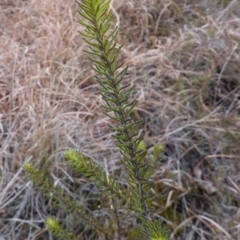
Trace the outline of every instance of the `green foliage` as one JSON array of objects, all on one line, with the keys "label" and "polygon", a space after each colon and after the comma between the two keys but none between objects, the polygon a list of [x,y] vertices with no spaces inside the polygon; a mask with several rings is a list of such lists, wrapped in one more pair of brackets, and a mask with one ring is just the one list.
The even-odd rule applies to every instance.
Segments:
[{"label": "green foliage", "polygon": [[37,169],[30,163],[26,163],[24,166],[24,172],[25,170],[27,176],[43,194],[44,196],[50,200],[53,205],[62,209],[67,213],[72,214],[82,221],[81,222],[84,226],[88,226],[90,222],[94,228],[98,231],[105,232],[104,226],[100,223],[96,223],[95,219],[85,210],[84,206],[80,204],[74,199],[73,199],[63,191],[61,187],[57,186],[55,186],[54,181],[47,175],[45,170],[41,169]]},{"label": "green foliage", "polygon": [[45,223],[48,230],[54,235],[60,239],[67,240],[74,240],[77,238],[72,233],[65,230],[64,230],[63,226],[61,226],[59,221],[52,217],[48,217]]},{"label": "green foliage", "polygon": [[142,229],[136,228],[132,229],[131,229],[127,237],[127,240],[146,240],[146,234],[143,234],[141,230]]},{"label": "green foliage", "polygon": [[[152,172],[151,168],[152,164],[148,162],[146,156],[147,152],[147,148],[143,140],[143,136],[138,130],[140,121],[135,121],[131,116],[137,100],[130,101],[129,99],[133,89],[130,84],[122,86],[122,80],[127,70],[127,66],[121,70],[123,64],[118,64],[118,57],[121,49],[115,41],[119,29],[116,27],[111,30],[111,21],[113,16],[109,6],[111,1],[101,0],[82,0],[79,4],[79,13],[82,18],[78,22],[85,27],[85,32],[80,32],[84,40],[88,45],[89,49],[85,51],[89,54],[89,58],[93,64],[93,68],[97,75],[96,79],[99,84],[99,91],[105,103],[103,107],[106,115],[112,119],[116,123],[108,127],[115,133],[114,137],[117,141],[118,146],[123,158],[123,163],[127,173],[127,178],[128,188],[121,188],[115,179],[107,173],[104,170],[100,165],[94,163],[91,158],[85,156],[82,152],[70,149],[66,152],[64,156],[68,164],[99,187],[106,196],[107,192],[111,205],[110,209],[115,215],[115,223],[111,222],[112,225],[116,225],[118,229],[118,239],[120,239],[120,225],[118,213],[121,207],[133,211],[141,223],[142,235],[151,240],[167,240],[167,235],[160,222],[153,220],[153,204],[154,197],[152,193],[153,181],[150,177]],[[83,222],[89,221],[89,224],[94,224],[93,218],[89,217],[84,209],[75,201],[62,192],[62,190],[54,185],[50,178],[46,177],[41,170],[37,170],[30,164],[26,164],[24,168],[30,178],[41,190],[48,197],[54,198],[57,203],[67,211],[71,211],[78,215],[82,218]],[[66,236],[73,236],[65,232],[60,224],[52,218],[48,218],[46,222],[47,227],[54,235],[63,239]],[[162,145],[158,145],[153,149],[154,161],[157,161],[161,156],[163,149]],[[101,232],[107,232],[99,222],[95,227]]]},{"label": "green foliage", "polygon": [[[144,223],[146,224],[145,228],[147,229],[147,232],[145,231],[141,228],[135,228],[130,231],[127,237],[127,240],[144,240],[148,239],[152,240],[168,240],[167,233],[166,229],[163,228],[161,224],[157,221],[151,221]],[[148,235],[148,238],[147,237]]]},{"label": "green foliage", "polygon": [[91,180],[95,183],[99,185],[97,186],[103,187],[113,195],[120,197],[124,200],[124,197],[116,181],[111,176],[107,175],[105,171],[102,168],[102,167],[94,163],[90,158],[86,156],[82,153],[73,149],[69,149],[71,150],[66,151],[64,155],[66,159],[67,163],[74,167],[74,169],[82,174],[87,178],[91,178]]},{"label": "green foliage", "polygon": [[155,144],[153,151],[153,155],[156,160],[160,159],[161,160],[163,156],[164,150],[164,149],[163,145],[159,144],[157,144],[156,146]]},{"label": "green foliage", "polygon": [[150,221],[146,223],[146,228],[148,232],[148,234],[150,238],[150,240],[168,240],[167,232],[158,221]]},{"label": "green foliage", "polygon": [[129,196],[134,210],[139,213],[141,218],[144,219],[150,220],[149,209],[147,202],[147,200],[150,196],[150,189],[151,181],[143,178],[149,166],[144,161],[146,154],[146,150],[138,148],[139,144],[142,142],[143,136],[138,134],[138,129],[139,122],[135,122],[131,117],[132,111],[136,104],[135,100],[129,103],[129,97],[133,89],[130,85],[121,86],[121,82],[127,70],[125,67],[121,72],[116,72],[123,64],[118,65],[118,57],[121,47],[116,47],[115,37],[116,38],[118,31],[116,26],[113,31],[109,33],[111,18],[112,20],[112,14],[109,9],[109,2],[103,1],[92,1],[84,0],[82,4],[79,5],[81,9],[79,13],[86,21],[80,20],[79,21],[82,25],[86,27],[85,32],[80,32],[84,37],[83,39],[89,44],[89,50],[85,51],[90,54],[90,59],[94,64],[93,68],[99,76],[95,77],[100,85],[99,91],[106,103],[104,107],[106,115],[118,123],[109,127],[116,133],[114,136],[118,142],[118,146],[124,159],[123,162],[128,173],[128,177],[127,181],[132,188],[132,194]]}]

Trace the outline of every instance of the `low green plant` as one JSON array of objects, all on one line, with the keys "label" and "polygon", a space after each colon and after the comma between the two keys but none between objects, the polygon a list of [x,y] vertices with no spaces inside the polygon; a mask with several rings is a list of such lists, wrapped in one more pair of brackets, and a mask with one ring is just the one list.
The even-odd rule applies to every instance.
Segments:
[{"label": "low green plant", "polygon": [[[154,218],[154,208],[153,203],[154,199],[153,182],[151,175],[153,171],[154,162],[159,158],[162,153],[163,149],[161,145],[157,145],[154,149],[152,158],[148,158],[147,153],[146,146],[143,141],[143,134],[140,134],[139,127],[139,121],[135,121],[132,117],[132,112],[137,100],[129,101],[130,96],[134,87],[122,84],[123,77],[127,71],[127,67],[123,68],[123,64],[118,64],[118,57],[121,49],[115,41],[118,31],[118,27],[114,27],[111,31],[111,23],[113,16],[110,6],[110,1],[104,0],[83,0],[79,3],[80,24],[85,27],[85,32],[80,32],[84,40],[88,45],[89,49],[84,51],[89,54],[89,59],[93,64],[93,68],[97,75],[96,79],[99,84],[99,92],[105,102],[104,109],[105,114],[116,123],[108,127],[114,132],[114,137],[123,159],[122,162],[127,173],[126,181],[127,185],[123,186],[112,176],[90,158],[86,156],[83,152],[72,149],[65,152],[64,156],[68,164],[99,188],[108,206],[108,210],[111,217],[107,226],[97,217],[89,212],[76,200],[72,199],[59,187],[54,185],[53,181],[50,177],[46,177],[43,169],[37,170],[33,165],[29,163],[24,166],[27,175],[54,204],[62,208],[67,212],[73,213],[78,216],[82,223],[96,233],[95,238],[101,239],[101,234],[106,234],[109,239],[121,239],[121,220],[120,211],[134,215],[138,219],[139,227],[137,231],[129,233],[138,236],[140,235],[146,239],[155,240],[167,240],[168,236],[160,221]],[[46,221],[46,225],[48,229],[52,234],[61,239],[78,239],[75,235],[66,231],[62,225],[53,217],[49,217]]]}]

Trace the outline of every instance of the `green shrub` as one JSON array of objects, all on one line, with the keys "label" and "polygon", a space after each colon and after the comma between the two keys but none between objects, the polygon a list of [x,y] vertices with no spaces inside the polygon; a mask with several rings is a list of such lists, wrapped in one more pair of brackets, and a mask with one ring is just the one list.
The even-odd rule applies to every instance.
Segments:
[{"label": "green shrub", "polygon": [[[121,223],[119,219],[119,212],[122,208],[129,212],[132,211],[137,218],[140,227],[129,235],[146,236],[146,239],[157,240],[164,240],[168,239],[167,235],[160,221],[154,219],[153,212],[154,208],[153,204],[154,196],[152,189],[154,184],[151,178],[152,168],[154,164],[154,160],[158,159],[162,153],[163,149],[160,145],[156,147],[150,161],[146,161],[147,150],[143,140],[143,136],[139,131],[139,121],[135,121],[131,116],[132,111],[136,104],[136,100],[129,102],[129,97],[133,89],[130,85],[122,85],[122,81],[127,70],[127,66],[119,71],[123,64],[118,64],[118,56],[122,47],[117,47],[115,40],[118,33],[118,28],[110,29],[111,20],[113,16],[110,7],[110,1],[102,0],[83,0],[79,5],[79,13],[81,18],[78,22],[85,27],[85,31],[80,33],[90,49],[85,51],[89,54],[89,58],[97,75],[96,79],[99,84],[99,92],[105,102],[104,108],[105,114],[116,123],[108,127],[114,132],[114,137],[117,141],[118,146],[123,158],[123,163],[127,173],[127,187],[120,185],[114,177],[109,175],[101,166],[95,163],[81,152],[73,149],[66,151],[64,155],[67,163],[98,187],[109,204],[109,214],[116,217],[111,218],[108,226],[104,225],[99,219],[93,216],[88,212],[75,200],[62,191],[62,189],[54,184],[50,177],[46,177],[46,174],[43,169],[37,170],[31,163],[25,164],[25,170],[28,176],[53,203],[68,212],[72,212],[81,219],[81,223],[97,233],[95,235],[100,239],[101,234],[106,234],[112,239],[120,239],[121,231]],[[77,239],[75,235],[68,231],[53,217],[49,217],[46,221],[46,225],[48,229],[52,234],[61,239]]]}]

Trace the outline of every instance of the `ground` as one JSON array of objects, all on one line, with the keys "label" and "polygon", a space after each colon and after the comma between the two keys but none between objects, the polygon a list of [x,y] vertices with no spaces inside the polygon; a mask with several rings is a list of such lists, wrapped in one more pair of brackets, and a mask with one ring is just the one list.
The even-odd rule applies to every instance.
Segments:
[{"label": "ground", "polygon": [[[134,117],[141,119],[146,143],[150,152],[157,143],[164,145],[164,155],[154,174],[156,190],[161,197],[156,204],[156,214],[163,219],[170,230],[172,239],[182,239],[186,240],[207,239],[217,240],[240,239],[240,83],[240,1],[214,0],[210,1],[178,0],[115,1],[111,3],[115,14],[115,21],[119,26],[118,43],[123,45],[120,58],[129,68],[124,81],[136,86],[131,98],[137,99],[138,103],[133,113]],[[53,209],[26,177],[22,168],[24,163],[31,162],[38,164],[43,157],[52,164],[48,171],[56,182],[61,182],[63,188],[70,188],[68,168],[62,156],[64,151],[70,147],[80,149],[97,161],[109,159],[108,165],[109,171],[125,172],[120,163],[121,157],[108,129],[109,119],[103,113],[101,106],[103,102],[98,92],[93,70],[85,52],[86,46],[78,32],[82,27],[78,22],[77,4],[73,1],[41,0],[2,0],[0,4],[0,163],[1,170],[0,225],[0,236],[5,240],[38,239],[53,239],[44,226],[44,219],[50,214],[54,214],[61,219],[66,215]]]}]

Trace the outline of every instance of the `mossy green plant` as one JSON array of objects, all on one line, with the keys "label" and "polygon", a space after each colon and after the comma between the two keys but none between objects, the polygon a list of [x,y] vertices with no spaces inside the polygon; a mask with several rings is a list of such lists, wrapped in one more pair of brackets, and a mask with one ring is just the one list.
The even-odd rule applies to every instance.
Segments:
[{"label": "mossy green plant", "polygon": [[75,240],[76,238],[76,236],[71,232],[67,232],[69,231],[64,230],[63,226],[61,226],[60,222],[54,218],[52,217],[48,217],[45,222],[46,226],[50,232],[51,232],[57,237],[60,239],[67,240]]},{"label": "mossy green plant", "polygon": [[131,117],[132,111],[136,104],[135,100],[129,103],[129,97],[133,89],[130,85],[122,86],[121,83],[127,70],[127,66],[119,72],[117,70],[123,65],[118,63],[118,57],[121,47],[117,47],[115,40],[118,32],[118,27],[116,27],[110,32],[110,25],[112,17],[112,13],[109,7],[110,1],[99,0],[84,0],[79,5],[81,10],[79,12],[83,19],[79,19],[79,23],[85,26],[85,31],[81,33],[85,42],[89,45],[89,50],[85,50],[90,56],[89,58],[94,64],[93,68],[98,75],[96,79],[100,85],[99,91],[103,98],[106,104],[103,106],[105,110],[105,114],[115,121],[118,124],[109,126],[116,134],[114,136],[118,142],[118,146],[124,159],[123,162],[128,173],[128,183],[134,187],[130,196],[134,210],[140,213],[140,218],[143,220],[151,220],[149,213],[149,207],[147,203],[147,198],[150,196],[149,191],[150,189],[148,180],[142,178],[148,168],[144,161],[146,155],[146,151],[139,148],[139,144],[142,142],[143,136],[138,134],[138,126],[139,122],[135,122]]},{"label": "mossy green plant", "polygon": [[[134,212],[141,227],[139,231],[150,240],[168,240],[167,234],[160,221],[155,220],[153,210],[153,180],[150,178],[152,173],[151,164],[146,161],[147,149],[139,130],[139,121],[135,121],[132,117],[132,112],[137,103],[136,100],[130,101],[130,96],[134,87],[130,86],[130,84],[122,85],[122,81],[127,71],[127,67],[123,68],[123,64],[118,64],[118,57],[122,46],[117,45],[115,40],[118,33],[118,26],[111,29],[111,25],[113,16],[110,6],[110,1],[106,0],[83,0],[79,3],[80,24],[85,27],[84,31],[80,32],[84,40],[88,45],[87,51],[90,60],[93,64],[93,69],[96,73],[96,79],[99,84],[99,92],[105,102],[103,108],[106,115],[113,120],[114,124],[108,127],[114,132],[114,137],[117,141],[117,145],[123,158],[122,162],[127,173],[126,181],[128,186],[123,187],[99,165],[94,162],[91,158],[85,156],[83,152],[72,149],[65,152],[64,157],[69,165],[96,184],[106,197],[107,194],[110,206],[109,211],[116,215],[110,222],[112,226],[109,232],[113,232],[112,237],[117,232],[117,239],[121,238],[120,224],[118,212],[123,208]],[[62,197],[55,200],[64,203],[70,209],[81,208],[77,203],[60,193],[59,188],[56,188],[48,178],[43,178],[43,174],[41,170],[37,170],[30,164],[26,164],[24,168],[31,180],[40,187],[43,192],[52,194],[45,194],[49,197],[55,194]],[[47,228],[56,236],[64,238],[65,232],[59,222],[49,217],[46,222]],[[163,150],[162,146],[160,145],[154,148],[154,160],[159,158]],[[83,211],[80,216],[91,224],[96,220]],[[98,232],[108,232],[100,222],[96,228]]]}]

